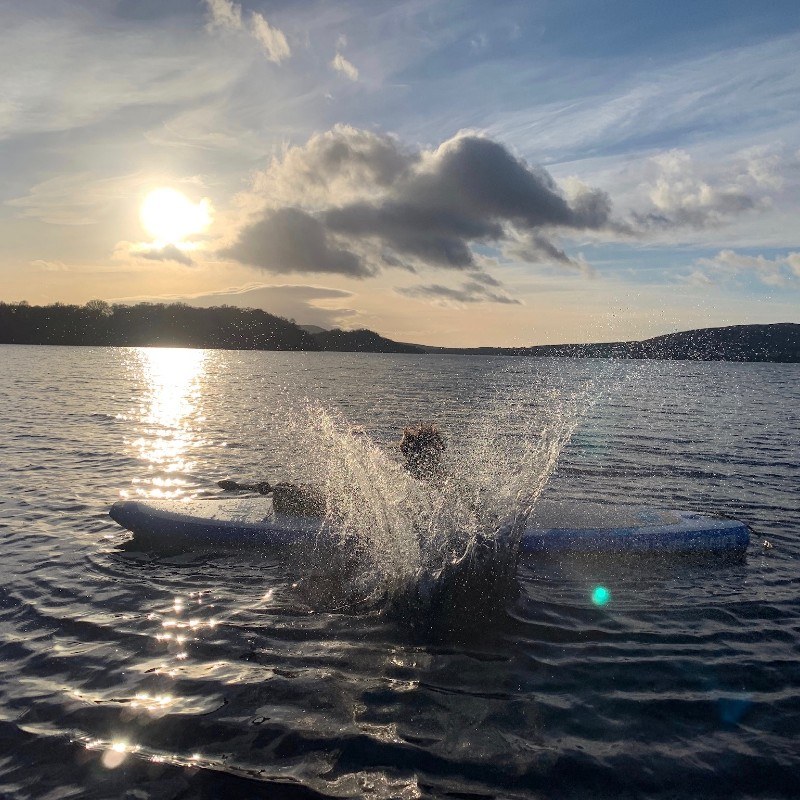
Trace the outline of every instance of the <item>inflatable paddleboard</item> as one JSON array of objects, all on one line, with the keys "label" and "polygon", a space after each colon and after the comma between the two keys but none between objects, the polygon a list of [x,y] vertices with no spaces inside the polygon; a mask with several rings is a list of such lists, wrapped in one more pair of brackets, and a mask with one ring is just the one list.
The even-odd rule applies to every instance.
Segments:
[{"label": "inflatable paddleboard", "polygon": [[[521,553],[560,555],[578,553],[665,553],[744,552],[749,542],[749,528],[739,521],[688,511],[663,511],[651,508],[550,502],[540,502],[535,507],[521,542]],[[255,546],[272,547],[313,544],[326,536],[325,526],[319,518],[288,516],[275,512],[270,498],[248,496],[233,498],[170,500],[125,500],[114,503],[109,515],[120,525],[133,533],[134,540],[145,547],[190,549],[194,548]]]}]

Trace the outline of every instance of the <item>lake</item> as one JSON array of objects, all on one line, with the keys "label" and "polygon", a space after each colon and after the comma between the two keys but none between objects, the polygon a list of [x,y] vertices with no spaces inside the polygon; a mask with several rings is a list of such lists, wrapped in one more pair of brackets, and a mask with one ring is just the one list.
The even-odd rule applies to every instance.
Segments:
[{"label": "lake", "polygon": [[[488,357],[0,346],[0,451],[4,468],[0,480],[0,798],[623,797],[791,797],[798,793],[800,720],[800,365],[494,358]],[[588,558],[519,565],[519,589],[497,624],[459,640],[421,641],[378,610],[332,609],[297,589],[299,566],[266,552],[157,554],[126,547],[129,536],[107,517],[108,506],[119,498],[219,495],[218,479],[306,479],[303,465],[314,461],[297,429],[322,408],[393,455],[402,425],[419,420],[437,420],[454,447],[468,447],[476,419],[495,428],[484,469],[506,479],[514,472],[515,454],[544,422],[568,416],[578,424],[542,494],[542,498],[692,509],[734,515],[754,529],[746,558],[733,561],[647,560],[615,563]],[[591,600],[597,586],[607,587],[611,599],[601,607]]]}]

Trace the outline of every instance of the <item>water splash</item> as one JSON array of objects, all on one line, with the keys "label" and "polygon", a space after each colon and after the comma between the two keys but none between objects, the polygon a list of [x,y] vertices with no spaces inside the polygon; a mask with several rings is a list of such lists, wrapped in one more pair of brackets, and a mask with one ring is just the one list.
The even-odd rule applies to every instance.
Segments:
[{"label": "water splash", "polygon": [[288,430],[304,463],[296,465],[314,486],[321,489],[326,499],[328,511],[325,522],[325,539],[334,539],[339,545],[336,551],[347,565],[354,591],[370,597],[391,589],[393,584],[408,577],[421,561],[422,549],[410,523],[419,509],[413,509],[415,483],[390,455],[338,412],[308,401],[290,422]]},{"label": "water splash", "polygon": [[594,401],[590,382],[575,391],[549,390],[532,399],[528,390],[515,398],[499,397],[469,425],[457,431],[444,431],[448,439],[443,480],[435,485],[420,482],[405,472],[398,453],[380,446],[339,412],[308,401],[292,416],[287,429],[304,476],[325,494],[328,509],[325,538],[335,537],[338,567],[346,573],[349,594],[364,601],[384,604],[394,615],[411,621],[439,619],[445,607],[463,612],[502,607],[502,597],[513,579],[520,540],[531,512],[581,418]]},{"label": "water splash", "polygon": [[552,391],[541,395],[535,405],[526,399],[496,404],[468,429],[454,449],[449,465],[450,485],[442,488],[439,510],[425,539],[429,547],[417,572],[389,598],[389,608],[395,616],[421,633],[460,634],[476,631],[480,636],[486,625],[503,614],[506,602],[517,589],[515,576],[520,542],[532,510],[556,467],[560,455],[591,403],[587,386],[571,395]]}]

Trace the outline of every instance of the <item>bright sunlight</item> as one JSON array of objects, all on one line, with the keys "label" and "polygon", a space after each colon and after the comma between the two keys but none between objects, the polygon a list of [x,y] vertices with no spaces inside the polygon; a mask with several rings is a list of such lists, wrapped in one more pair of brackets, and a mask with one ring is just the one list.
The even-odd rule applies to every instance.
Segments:
[{"label": "bright sunlight", "polygon": [[187,237],[205,230],[211,222],[211,212],[209,200],[205,199],[196,204],[192,203],[183,193],[170,188],[159,188],[150,192],[143,201],[140,211],[141,222],[148,233],[160,243],[177,245],[183,243]]}]

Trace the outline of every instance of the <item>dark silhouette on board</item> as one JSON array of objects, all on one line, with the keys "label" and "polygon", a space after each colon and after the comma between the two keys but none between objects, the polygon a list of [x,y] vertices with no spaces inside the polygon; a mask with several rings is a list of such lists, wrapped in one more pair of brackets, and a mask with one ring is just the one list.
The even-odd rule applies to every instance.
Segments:
[{"label": "dark silhouette on board", "polygon": [[[323,516],[329,511],[333,511],[324,494],[318,488],[305,484],[296,484],[283,482],[272,485],[268,481],[246,482],[238,482],[231,479],[222,479],[216,484],[225,491],[243,491],[272,496],[273,509],[278,513],[296,516]],[[405,459],[405,468],[411,476],[421,481],[435,485],[443,480],[444,474],[442,455],[446,447],[444,438],[434,423],[421,423],[405,427],[399,447]]]},{"label": "dark silhouette on board", "polygon": [[436,426],[431,423],[423,423],[412,426],[407,426],[404,430],[400,445],[400,450],[405,459],[405,466],[410,475],[419,480],[434,484],[440,483],[444,477],[442,455],[446,448],[445,440]]}]

